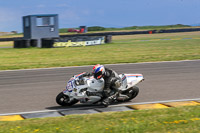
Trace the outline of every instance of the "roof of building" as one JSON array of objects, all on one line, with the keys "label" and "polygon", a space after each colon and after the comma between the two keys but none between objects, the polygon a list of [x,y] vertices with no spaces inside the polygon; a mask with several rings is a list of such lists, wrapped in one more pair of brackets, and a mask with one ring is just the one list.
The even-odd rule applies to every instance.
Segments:
[{"label": "roof of building", "polygon": [[30,16],[31,17],[33,16],[36,17],[34,16],[39,17],[45,17],[58,16],[58,14],[37,14],[33,15],[29,15],[25,16],[22,17],[26,17]]}]

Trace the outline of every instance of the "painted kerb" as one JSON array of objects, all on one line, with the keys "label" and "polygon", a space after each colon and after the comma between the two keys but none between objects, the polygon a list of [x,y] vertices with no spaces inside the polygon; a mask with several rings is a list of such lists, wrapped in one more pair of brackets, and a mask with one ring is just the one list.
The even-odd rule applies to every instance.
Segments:
[{"label": "painted kerb", "polygon": [[6,115],[0,116],[0,121],[14,121],[27,119],[34,118],[54,117],[59,117],[67,115],[78,114],[86,114],[99,113],[106,112],[123,111],[141,110],[152,109],[163,109],[172,107],[189,106],[193,106],[200,105],[200,100],[195,100],[197,101],[186,101],[168,102],[153,103],[141,104],[137,104],[122,106],[115,106],[104,108],[96,108],[86,109],[68,110],[43,112],[33,113],[29,113],[13,115]]}]

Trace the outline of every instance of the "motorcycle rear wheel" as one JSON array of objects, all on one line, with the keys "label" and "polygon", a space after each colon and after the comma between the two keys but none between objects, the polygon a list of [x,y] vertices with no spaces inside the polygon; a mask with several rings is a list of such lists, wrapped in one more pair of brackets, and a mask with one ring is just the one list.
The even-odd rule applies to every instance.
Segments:
[{"label": "motorcycle rear wheel", "polygon": [[79,101],[75,99],[74,99],[70,101],[69,96],[63,94],[65,93],[61,92],[57,95],[56,100],[57,104],[61,105],[62,106],[70,106],[77,103]]},{"label": "motorcycle rear wheel", "polygon": [[135,86],[132,87],[127,90],[123,92],[122,91],[122,95],[127,95],[125,96],[119,96],[117,99],[118,102],[126,102],[131,100],[137,96],[139,92],[139,88]]}]

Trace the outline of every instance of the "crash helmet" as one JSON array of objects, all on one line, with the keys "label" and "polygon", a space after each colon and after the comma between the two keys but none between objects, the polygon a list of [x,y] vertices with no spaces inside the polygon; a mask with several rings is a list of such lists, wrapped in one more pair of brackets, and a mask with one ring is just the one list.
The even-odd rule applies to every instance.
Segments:
[{"label": "crash helmet", "polygon": [[105,67],[102,65],[98,64],[94,66],[93,69],[94,78],[97,79],[103,78],[102,77],[105,72]]}]

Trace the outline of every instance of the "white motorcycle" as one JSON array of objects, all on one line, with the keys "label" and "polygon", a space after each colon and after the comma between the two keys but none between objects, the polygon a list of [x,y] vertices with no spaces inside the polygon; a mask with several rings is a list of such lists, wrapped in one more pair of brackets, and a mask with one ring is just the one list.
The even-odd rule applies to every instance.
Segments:
[{"label": "white motorcycle", "polygon": [[[101,93],[103,92],[104,84],[104,79],[102,78],[98,80],[96,80],[93,76],[89,77],[82,77],[81,75],[85,74],[83,73],[81,73],[81,74],[73,76],[68,82],[65,90],[57,95],[56,100],[57,103],[62,106],[70,106],[75,104],[79,102],[82,103],[89,103],[94,104],[99,102],[103,99],[102,98],[101,96],[89,96],[87,95],[87,91],[92,92],[97,92]],[[139,92],[139,88],[135,86],[137,84],[143,81],[144,79],[143,75],[141,74],[120,74],[119,77],[121,78],[122,82],[122,84],[120,88],[119,87],[120,92],[118,97],[117,97],[115,101],[120,102],[125,102],[131,100],[137,96]]]}]

